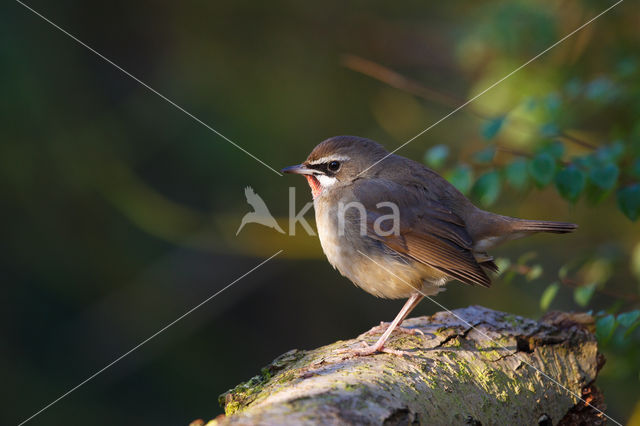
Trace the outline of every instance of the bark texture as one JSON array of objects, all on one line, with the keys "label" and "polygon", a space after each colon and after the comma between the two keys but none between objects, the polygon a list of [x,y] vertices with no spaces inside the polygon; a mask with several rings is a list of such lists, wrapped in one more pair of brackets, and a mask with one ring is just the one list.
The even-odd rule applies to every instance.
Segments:
[{"label": "bark texture", "polygon": [[393,334],[389,346],[411,353],[403,357],[386,354],[347,359],[339,350],[357,347],[363,340],[373,344],[380,333],[362,335],[353,340],[341,341],[313,350],[292,350],[277,358],[258,375],[220,396],[226,414],[211,421],[206,425],[292,424],[468,424],[472,425],[511,424],[603,424],[601,414],[578,399],[576,395],[603,410],[602,396],[593,383],[605,359],[598,353],[597,343],[591,331],[593,319],[585,314],[551,313],[540,322],[476,306],[406,320],[404,326],[421,330],[425,335]]}]

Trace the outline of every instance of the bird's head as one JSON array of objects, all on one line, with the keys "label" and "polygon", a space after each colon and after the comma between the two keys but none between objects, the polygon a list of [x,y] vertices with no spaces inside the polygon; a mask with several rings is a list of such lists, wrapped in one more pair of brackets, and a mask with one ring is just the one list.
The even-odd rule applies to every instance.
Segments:
[{"label": "bird's head", "polygon": [[370,169],[389,154],[380,144],[368,139],[352,136],[337,136],[328,139],[317,145],[302,164],[292,166],[282,169],[283,173],[301,174],[305,176],[311,188],[313,197],[317,197],[325,191],[338,186],[351,184],[355,179],[366,177]]}]

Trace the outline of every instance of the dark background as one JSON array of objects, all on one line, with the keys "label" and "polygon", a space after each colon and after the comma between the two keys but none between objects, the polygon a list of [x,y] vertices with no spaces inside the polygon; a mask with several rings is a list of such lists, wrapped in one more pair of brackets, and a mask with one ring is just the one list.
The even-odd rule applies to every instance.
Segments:
[{"label": "dark background", "polygon": [[[293,348],[311,348],[355,335],[396,314],[403,302],[377,299],[354,287],[328,264],[317,241],[298,227],[295,238],[255,225],[247,225],[236,239],[235,231],[247,210],[243,187],[251,185],[286,228],[288,186],[296,186],[298,209],[311,198],[303,178],[278,176],[16,3],[7,2],[1,15],[2,141],[0,145],[1,244],[0,269],[3,285],[1,320],[2,424],[17,424],[279,250],[283,253],[32,420],[31,424],[182,424],[219,415],[218,395],[251,376],[278,355]],[[449,104],[421,99],[348,68],[343,55],[351,54],[380,63],[464,102],[611,4],[593,1],[443,2],[251,2],[247,1],[133,2],[32,1],[29,5],[276,169],[301,162],[318,142],[336,134],[352,134],[374,138],[391,150],[454,109]],[[628,253],[639,238],[638,227],[620,214],[611,200],[596,207],[570,206],[551,189],[505,192],[492,210],[503,214],[578,222],[579,232],[566,236],[539,236],[502,247],[496,253],[513,260],[532,250],[549,276],[537,281],[498,279],[490,290],[453,283],[436,300],[451,309],[476,304],[536,318],[540,316],[539,297],[557,269],[578,253],[598,249]],[[638,51],[638,5],[627,1],[590,26],[398,152],[419,162],[428,148],[436,144],[449,145],[455,157],[466,158],[481,145],[478,114],[492,114],[528,96],[550,90],[574,74],[589,77],[610,71],[613,60]],[[628,420],[638,400],[638,368],[612,354],[598,381],[604,391],[611,417]],[[627,264],[619,263],[614,272],[615,291],[638,292]],[[552,309],[579,310],[569,290],[561,289]],[[597,293],[589,309],[604,309],[616,303],[616,298]],[[427,315],[441,309],[425,300],[413,315]],[[588,117],[593,123],[616,119],[606,112]],[[513,133],[513,139],[526,146],[527,137]]]}]

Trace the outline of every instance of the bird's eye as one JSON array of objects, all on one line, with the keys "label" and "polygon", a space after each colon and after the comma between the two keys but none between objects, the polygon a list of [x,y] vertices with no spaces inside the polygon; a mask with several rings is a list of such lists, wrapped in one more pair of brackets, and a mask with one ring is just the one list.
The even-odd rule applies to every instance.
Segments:
[{"label": "bird's eye", "polygon": [[338,171],[340,167],[340,162],[336,161],[332,161],[330,162],[329,162],[327,167],[329,171],[334,172]]}]

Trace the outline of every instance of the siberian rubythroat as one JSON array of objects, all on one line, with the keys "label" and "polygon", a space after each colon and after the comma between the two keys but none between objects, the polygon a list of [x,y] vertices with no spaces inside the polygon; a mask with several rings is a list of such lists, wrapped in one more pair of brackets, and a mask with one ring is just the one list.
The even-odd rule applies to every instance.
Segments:
[{"label": "siberian rubythroat", "polygon": [[479,209],[450,183],[431,169],[409,159],[388,153],[382,146],[372,140],[351,136],[336,136],[318,144],[302,164],[285,168],[282,172],[305,175],[312,191],[318,233],[323,250],[329,262],[356,285],[375,296],[386,298],[408,298],[404,307],[375,344],[354,351],[354,355],[366,355],[378,352],[402,353],[385,347],[385,342],[423,297],[437,294],[449,280],[457,280],[468,284],[489,287],[491,282],[487,271],[497,271],[497,267],[487,250],[504,242],[539,232],[566,233],[578,228],[571,223],[521,219],[499,215]]}]

